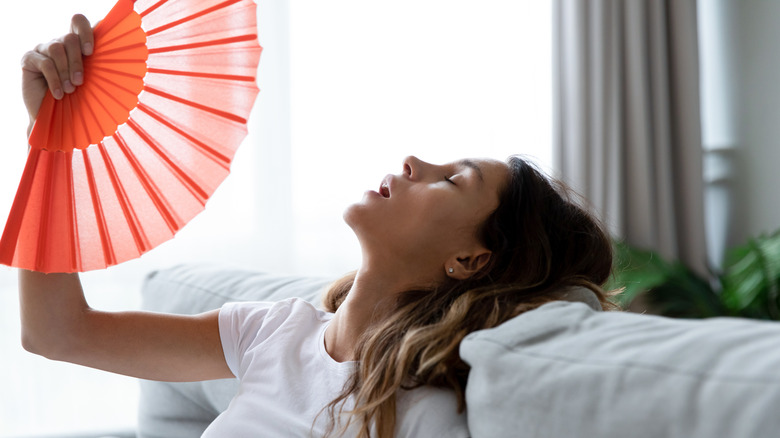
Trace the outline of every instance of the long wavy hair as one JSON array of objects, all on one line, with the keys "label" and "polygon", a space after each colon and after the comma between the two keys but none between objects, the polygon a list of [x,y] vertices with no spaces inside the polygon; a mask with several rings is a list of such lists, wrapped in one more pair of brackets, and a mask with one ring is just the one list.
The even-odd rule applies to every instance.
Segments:
[{"label": "long wavy hair", "polygon": [[[323,411],[330,415],[329,436],[339,423],[344,429],[354,422],[358,424],[360,438],[369,438],[373,426],[380,438],[394,437],[396,417],[396,398],[398,391],[428,385],[453,389],[457,397],[459,412],[465,410],[465,389],[470,367],[459,357],[459,346],[464,337],[474,331],[494,327],[520,314],[557,299],[560,293],[570,287],[584,287],[592,290],[605,309],[615,308],[602,286],[611,274],[612,250],[610,240],[599,221],[583,207],[580,199],[560,182],[548,178],[531,163],[514,155],[507,160],[510,173],[509,180],[500,196],[500,204],[477,230],[481,243],[492,252],[490,260],[482,270],[467,280],[450,279],[432,289],[406,291],[398,295],[393,314],[363,334],[356,347],[357,367],[340,394]],[[351,289],[356,274],[352,273],[331,285],[322,301],[327,311],[335,312]],[[354,409],[343,413],[344,401],[354,397]],[[346,423],[339,420],[343,414],[347,416]]]}]

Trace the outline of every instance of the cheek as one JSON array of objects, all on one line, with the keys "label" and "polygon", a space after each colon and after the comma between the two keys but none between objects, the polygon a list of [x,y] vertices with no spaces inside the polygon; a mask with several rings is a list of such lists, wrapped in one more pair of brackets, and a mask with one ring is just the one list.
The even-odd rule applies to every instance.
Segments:
[{"label": "cheek", "polygon": [[422,194],[405,193],[390,201],[368,197],[347,208],[344,213],[344,220],[358,235],[374,241],[380,241],[385,246],[400,252],[424,253],[447,251],[474,235],[477,223],[476,212],[470,206],[455,202],[444,193],[429,192]]},{"label": "cheek", "polygon": [[409,230],[408,237],[420,245],[433,249],[447,251],[462,244],[464,240],[469,238],[473,235],[476,228],[471,218],[465,216],[459,211],[449,211],[442,209],[435,209],[431,210],[420,210],[419,214],[413,215],[407,223]]}]

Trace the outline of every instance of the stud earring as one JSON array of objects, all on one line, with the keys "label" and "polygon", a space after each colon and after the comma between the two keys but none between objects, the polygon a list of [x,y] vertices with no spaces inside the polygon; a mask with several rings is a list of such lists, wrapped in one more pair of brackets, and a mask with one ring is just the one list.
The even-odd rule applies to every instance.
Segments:
[{"label": "stud earring", "polygon": [[454,268],[450,267],[448,270],[449,273],[454,273]]}]

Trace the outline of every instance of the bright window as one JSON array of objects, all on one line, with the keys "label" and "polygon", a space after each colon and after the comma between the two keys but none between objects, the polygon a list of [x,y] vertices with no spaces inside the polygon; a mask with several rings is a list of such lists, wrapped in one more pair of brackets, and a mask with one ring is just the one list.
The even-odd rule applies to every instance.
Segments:
[{"label": "bright window", "polygon": [[[543,167],[549,168],[551,160],[551,11],[548,2],[506,0],[466,1],[456,0],[398,0],[390,2],[298,0],[294,2],[275,1],[260,2],[259,12],[261,43],[264,47],[259,80],[261,93],[251,120],[250,136],[237,154],[231,175],[199,216],[172,240],[139,259],[104,271],[81,276],[93,307],[109,310],[134,309],[140,305],[138,290],[145,272],[174,264],[194,261],[240,265],[261,270],[307,274],[339,275],[358,266],[359,253],[356,241],[340,217],[345,207],[361,198],[364,191],[377,188],[384,174],[400,172],[403,157],[411,154],[431,162],[442,162],[469,156],[487,156],[500,159],[517,153],[535,156]],[[47,360],[25,353],[20,346],[15,270],[0,268],[0,437],[28,434],[48,434],[133,427],[136,415],[137,387],[135,380]],[[69,16],[81,11],[94,21],[105,15],[113,2],[86,0],[40,0],[36,2],[8,2],[0,49],[0,74],[5,85],[0,120],[4,143],[0,167],[0,218],[7,217],[24,163],[26,118],[19,89],[21,55],[36,44],[67,31]]]},{"label": "bright window", "polygon": [[295,266],[302,271],[344,271],[358,267],[359,255],[356,239],[340,219],[344,207],[359,199],[365,190],[376,189],[386,173],[400,173],[402,158],[410,154],[431,162],[442,162],[476,155],[504,159],[512,154],[534,155],[545,169],[551,164],[551,7],[548,2],[508,0],[467,1],[459,0],[397,0],[390,2],[368,2],[363,0],[291,1],[292,141]]}]

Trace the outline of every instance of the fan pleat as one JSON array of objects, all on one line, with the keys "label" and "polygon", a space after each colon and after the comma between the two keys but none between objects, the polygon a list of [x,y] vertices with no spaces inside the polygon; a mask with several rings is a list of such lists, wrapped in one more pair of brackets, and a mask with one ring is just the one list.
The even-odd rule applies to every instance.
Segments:
[{"label": "fan pleat", "polygon": [[20,255],[20,259],[30,266],[35,267],[39,265],[40,256],[38,251],[41,247],[40,236],[40,231],[44,224],[44,219],[46,215],[46,209],[50,206],[43,207],[46,197],[46,191],[48,187],[48,180],[47,176],[51,171],[51,154],[41,154],[40,158],[37,162],[33,172],[40,176],[34,181],[31,190],[34,202],[30,204],[32,208],[29,213],[33,220],[20,230],[21,234],[21,238],[29,240],[30,244]]},{"label": "fan pleat", "polygon": [[95,39],[99,39],[103,42],[100,45],[96,46],[92,56],[114,50],[118,46],[126,45],[128,38],[132,41],[137,41],[137,38],[131,36],[143,30],[141,29],[142,21],[139,14],[129,13],[117,21],[111,26],[96,26],[94,34]]},{"label": "fan pleat", "polygon": [[[45,261],[49,254],[50,243],[47,238],[49,233],[49,229],[52,225],[51,220],[51,214],[53,209],[56,213],[56,207],[51,209],[45,208],[41,210],[40,223],[38,230],[35,266],[43,266]],[[44,175],[44,180],[42,196],[42,201],[43,205],[51,206],[53,203],[51,193],[55,184],[55,180],[58,175],[57,166],[50,164],[50,167]],[[52,232],[53,237],[58,235]],[[53,157],[62,156],[58,154]]]},{"label": "fan pleat", "polygon": [[[140,57],[146,52],[144,43],[137,43],[126,46],[119,46],[111,50],[107,50],[97,54],[99,57],[97,62],[135,61],[142,61],[144,60]],[[117,55],[122,57],[117,59]]]},{"label": "fan pleat", "polygon": [[137,130],[137,122],[135,129],[129,121],[120,131],[131,154],[138,160],[139,166],[150,179],[154,183],[151,187],[157,198],[164,206],[164,210],[170,217],[174,233],[203,209],[203,201],[194,196],[191,188],[182,183],[182,180],[177,173],[178,169],[165,159],[165,154],[161,154],[155,141],[143,135],[143,130]]},{"label": "fan pleat", "polygon": [[105,135],[103,130],[101,118],[97,114],[101,112],[104,113],[107,111],[103,105],[102,100],[96,93],[96,90],[92,87],[84,90],[83,96],[84,100],[82,116],[87,132],[87,144],[97,144]]},{"label": "fan pleat", "polygon": [[256,47],[246,44],[230,46],[230,50],[225,50],[221,47],[215,47],[197,50],[183,50],[174,52],[162,53],[151,56],[147,63],[149,72],[154,74],[154,70],[165,70],[189,72],[193,74],[224,74],[242,78],[250,78],[253,82],[256,72],[257,63],[260,54]]},{"label": "fan pleat", "polygon": [[95,93],[99,99],[92,103],[100,106],[111,119],[107,119],[102,123],[103,127],[110,125],[117,126],[125,122],[129,115],[118,96],[107,89],[104,85],[109,86],[112,84],[108,83],[102,84],[98,83],[103,81],[97,78],[92,81],[91,85],[95,89]]},{"label": "fan pleat", "polygon": [[[85,178],[86,174],[84,162],[85,150],[73,150],[71,167],[73,172],[73,209],[78,220],[75,225],[75,233],[78,237],[77,248],[79,269],[83,266],[88,266],[98,269],[106,266],[102,243],[98,245],[100,239],[96,216],[88,184]],[[50,261],[53,266],[59,260],[55,259]]]},{"label": "fan pleat", "polygon": [[227,0],[218,4],[195,13],[183,18],[168,23],[162,26],[152,29],[146,31],[147,35],[151,36],[156,34],[190,22],[197,19],[219,11],[242,1],[243,0]]},{"label": "fan pleat", "polygon": [[258,37],[255,35],[245,35],[243,36],[203,41],[192,43],[176,45],[148,49],[150,54],[156,54],[173,52],[178,51],[195,49],[213,46],[219,46],[252,41]]},{"label": "fan pleat", "polygon": [[[143,191],[135,191],[138,193],[144,193],[146,197],[153,205],[153,209],[147,209],[148,211],[156,213],[164,222],[169,232],[162,241],[166,240],[172,236],[179,227],[180,221],[173,212],[170,206],[164,199],[162,192],[138,159],[131,151],[127,143],[122,135],[117,134],[113,137],[119,149],[131,167],[136,177],[136,181],[141,185]],[[151,229],[162,229],[160,227]]]},{"label": "fan pleat", "polygon": [[[134,8],[143,19],[144,27],[146,30],[158,28],[192,15],[197,12],[212,8],[216,5],[224,3],[226,0],[189,0],[185,3],[180,1],[166,0],[135,0]],[[252,3],[245,0],[240,0],[242,4]],[[235,6],[229,9],[235,9]]]},{"label": "fan pleat", "polygon": [[69,138],[66,134],[69,126],[70,126],[68,118],[69,104],[71,99],[67,98],[67,102],[63,102],[56,114],[54,120],[55,124],[54,133],[56,134],[56,138],[52,137],[50,141],[52,146],[51,149],[56,150],[62,150],[67,151],[71,145],[68,142]]},{"label": "fan pleat", "polygon": [[[186,105],[151,93],[142,93],[139,97],[139,107],[154,108],[154,111],[160,114],[166,114],[178,128],[188,133],[199,141],[208,145],[220,154],[232,159],[236,151],[235,144],[246,135],[246,126],[228,119],[207,113],[202,112],[196,117],[176,117],[190,108]],[[142,111],[138,111],[133,114],[134,119],[139,120],[148,114]]]},{"label": "fan pleat", "polygon": [[72,156],[71,152],[56,151],[47,154],[49,168],[46,175],[48,180],[42,197],[44,203],[51,207],[42,209],[40,232],[38,238],[38,251],[36,255],[36,266],[44,268],[51,257],[60,257],[64,266],[69,266],[74,263],[70,258],[71,252],[67,246],[70,242],[72,231],[72,222],[68,221],[68,213],[70,202],[68,198],[71,183],[68,170]]},{"label": "fan pleat", "polygon": [[[246,70],[241,66],[227,71],[223,75],[212,73],[217,68],[195,60],[191,60],[193,72],[184,72],[179,68],[172,70],[163,69],[161,65],[149,70],[146,80],[146,91],[161,95],[173,100],[185,101],[200,109],[205,106],[209,108],[215,114],[221,115],[227,118],[236,118],[226,114],[247,114],[254,104],[254,100],[251,96],[258,91],[255,82],[242,75]],[[176,74],[176,80],[171,80],[170,74]],[[238,121],[245,121],[245,117],[239,117]],[[178,96],[187,96],[186,100]],[[170,60],[178,60],[177,57]]]},{"label": "fan pleat", "polygon": [[34,175],[40,159],[40,150],[34,149],[30,151],[15,198],[10,211],[6,226],[3,232],[2,239],[3,242],[8,242],[10,244],[0,245],[0,261],[7,265],[16,265],[15,260],[18,259],[17,247],[16,243],[20,237],[22,228],[25,223],[23,220],[29,204],[34,183]]},{"label": "fan pleat", "polygon": [[233,81],[253,82],[256,78],[249,76],[242,76],[222,74],[207,73],[203,73],[187,71],[181,71],[161,69],[149,69],[149,74],[156,74],[178,76],[184,76],[198,78],[215,79]]},{"label": "fan pleat", "polygon": [[[114,68],[110,68],[99,66],[93,66],[91,71],[102,72],[101,77],[105,75],[112,75],[116,77],[121,77],[126,78],[132,80],[138,80],[138,75],[132,72],[128,72],[125,66],[117,63]],[[129,86],[124,88],[129,89]]]},{"label": "fan pleat", "polygon": [[72,164],[73,156],[73,151],[70,151],[66,168],[66,178],[68,191],[67,196],[67,213],[66,217],[70,226],[69,241],[67,242],[70,252],[69,265],[66,267],[71,271],[79,269],[81,265],[80,255],[78,249],[79,242],[78,225],[80,220],[76,212],[75,201],[75,188]]},{"label": "fan pleat", "polygon": [[[71,125],[72,135],[72,141],[74,145],[81,144],[91,144],[88,123],[90,119],[91,112],[91,108],[83,108],[87,105],[83,103],[82,95],[74,96],[69,103],[72,107],[78,108],[82,108],[81,114],[72,121],[74,123]],[[83,113],[90,113],[89,115]]]},{"label": "fan pleat", "polygon": [[71,164],[73,161],[73,150],[68,158],[69,164],[66,168],[67,174],[65,178],[68,183],[68,191],[67,218],[70,230],[69,235],[70,239],[67,244],[70,249],[70,256],[68,268],[71,270],[77,270],[81,265],[81,259],[78,251],[79,239],[79,231],[78,226],[79,222],[79,218],[76,212],[75,198],[74,195],[76,191],[73,182],[73,168]]},{"label": "fan pleat", "polygon": [[44,98],[42,102],[39,110],[37,119],[35,121],[34,127],[29,137],[28,141],[30,145],[41,144],[47,144],[53,126],[52,122],[52,118],[54,110],[54,99]]},{"label": "fan pleat", "polygon": [[137,2],[136,5],[141,7],[141,12],[138,13],[143,19],[149,14],[153,12],[169,0],[160,0],[156,3],[150,6],[145,9],[142,9],[146,6],[139,6],[147,3],[142,0]]},{"label": "fan pleat", "polygon": [[[97,55],[97,59],[126,51],[132,52],[133,49],[145,46],[145,41],[141,37],[143,30],[139,28],[140,22],[133,22],[131,27],[124,29],[114,29],[109,33],[104,36],[100,46],[96,48],[92,56]],[[112,32],[115,30],[119,32]]]},{"label": "fan pleat", "polygon": [[138,109],[142,111],[164,126],[172,131],[177,135],[189,142],[198,149],[212,162],[216,163],[227,172],[229,169],[231,157],[225,155],[202,141],[199,140],[182,129],[169,119],[163,116],[163,115],[144,104],[139,104]]},{"label": "fan pleat", "polygon": [[111,237],[106,224],[107,220],[102,200],[98,192],[98,186],[96,179],[100,172],[95,170],[92,159],[90,158],[91,150],[84,150],[83,155],[86,181],[92,205],[92,209],[97,225],[98,236],[102,251],[102,257],[106,265],[112,265],[116,263]]},{"label": "fan pleat", "polygon": [[[228,44],[243,41],[256,41],[257,35],[256,21],[254,14],[255,7],[252,2],[242,1],[228,7],[200,17],[187,23],[187,25],[168,28],[156,34],[154,29],[167,25],[166,15],[161,7],[160,16],[156,14],[146,17],[143,21],[143,26],[147,31],[147,45],[151,53],[159,53],[162,49],[174,47],[178,50],[188,47],[205,47],[216,44]],[[205,1],[200,3],[213,3]],[[225,23],[230,23],[226,27]]]},{"label": "fan pleat", "polygon": [[91,85],[99,87],[102,92],[106,93],[108,97],[112,98],[118,105],[118,109],[115,115],[115,119],[124,121],[128,114],[126,107],[127,102],[132,100],[133,107],[137,102],[138,93],[133,89],[132,84],[115,85],[115,81],[120,80],[124,75],[111,72],[107,72],[94,78]]},{"label": "fan pleat", "polygon": [[181,103],[196,109],[242,124],[246,123],[247,119],[238,115],[226,111],[222,111],[206,105],[197,102],[190,99],[183,98],[153,87],[148,85],[144,88],[146,92],[151,93],[175,102]]},{"label": "fan pleat", "polygon": [[125,84],[116,86],[110,81],[115,80],[121,80],[122,74],[106,73],[93,79],[92,85],[97,87],[119,105],[114,115],[115,119],[123,122],[130,115],[126,108],[127,102],[132,101],[133,107],[137,102],[138,92],[133,89],[132,84]]},{"label": "fan pleat", "polygon": [[74,144],[75,136],[70,128],[75,124],[74,120],[76,119],[73,114],[73,99],[69,99],[65,102],[63,102],[61,116],[62,116],[60,129],[62,145],[66,151],[70,146]]},{"label": "fan pleat", "polygon": [[138,216],[133,208],[126,190],[118,176],[117,170],[111,157],[108,152],[105,143],[100,143],[98,147],[102,157],[115,193],[136,246],[136,250],[140,253],[144,253],[150,249],[150,245],[138,219]]},{"label": "fan pleat", "polygon": [[[34,167],[33,174],[42,175],[37,179],[40,183],[34,183],[30,186],[32,203],[28,204],[32,208],[24,213],[36,218],[35,222],[25,224],[18,230],[24,238],[30,239],[31,245],[13,254],[12,258],[18,261],[22,260],[31,267],[46,267],[50,257],[56,257],[63,266],[69,268],[75,264],[75,252],[72,243],[76,240],[73,235],[72,206],[69,196],[72,188],[70,167],[71,153],[58,151],[52,152],[38,150],[31,162]],[[34,206],[36,202],[47,203],[47,209]]]},{"label": "fan pleat", "polygon": [[204,206],[210,194],[190,176],[186,171],[179,166],[178,161],[173,155],[167,153],[165,148],[158,142],[153,139],[151,135],[134,121],[134,120],[130,120],[128,124],[147,144],[169,168],[175,176],[186,189]]},{"label": "fan pleat", "polygon": [[44,268],[52,257],[59,257],[63,266],[71,269],[76,263],[75,251],[71,245],[75,241],[73,215],[73,208],[71,195],[73,185],[71,168],[72,152],[55,151],[45,153],[49,162],[49,186],[44,195],[44,199],[48,198],[51,208],[42,210],[45,214],[41,221],[41,228],[42,232],[39,236],[39,252],[36,258],[36,266]]}]

